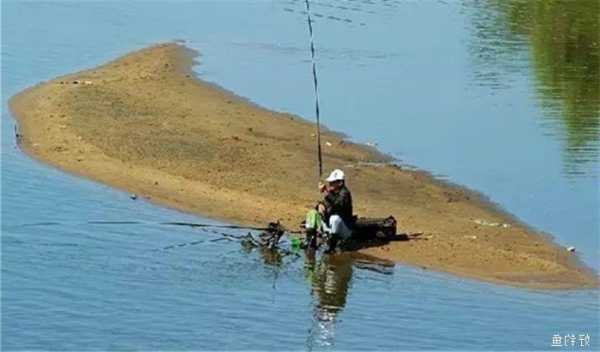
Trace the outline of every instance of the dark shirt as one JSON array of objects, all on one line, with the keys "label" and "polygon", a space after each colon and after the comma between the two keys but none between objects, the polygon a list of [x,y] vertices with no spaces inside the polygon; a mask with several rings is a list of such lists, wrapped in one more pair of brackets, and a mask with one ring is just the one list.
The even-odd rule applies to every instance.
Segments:
[{"label": "dark shirt", "polygon": [[336,192],[331,192],[326,195],[324,199],[326,210],[327,217],[333,215],[337,215],[341,217],[344,222],[347,226],[352,226],[353,220],[352,195],[348,189],[344,184],[341,189]]}]

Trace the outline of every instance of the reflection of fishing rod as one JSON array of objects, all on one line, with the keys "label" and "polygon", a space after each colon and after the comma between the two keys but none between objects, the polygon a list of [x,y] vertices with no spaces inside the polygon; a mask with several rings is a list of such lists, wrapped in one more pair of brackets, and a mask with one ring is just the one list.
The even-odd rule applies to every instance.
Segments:
[{"label": "reflection of fishing rod", "polygon": [[305,0],[306,5],[307,19],[310,38],[310,47],[313,79],[315,96],[316,125],[317,129],[317,143],[318,165],[318,174],[320,179],[322,175],[322,155],[320,133],[320,117],[319,100],[318,87],[316,66],[315,57],[315,50],[313,38],[313,33],[312,22],[310,14],[310,7],[309,0]]}]

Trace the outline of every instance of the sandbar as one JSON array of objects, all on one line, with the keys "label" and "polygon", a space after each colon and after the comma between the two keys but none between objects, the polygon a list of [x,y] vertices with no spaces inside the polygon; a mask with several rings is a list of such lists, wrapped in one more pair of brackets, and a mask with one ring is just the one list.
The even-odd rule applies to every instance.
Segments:
[{"label": "sandbar", "polygon": [[[194,51],[178,43],[165,43],[138,50],[101,66],[46,81],[25,90],[10,99],[10,107],[19,124],[20,146],[27,153],[37,159],[71,173],[85,177],[137,194],[157,203],[196,214],[237,224],[260,225],[279,219],[287,228],[297,229],[307,210],[318,200],[314,124],[298,116],[266,109],[196,76],[191,69],[198,57]],[[435,270],[484,281],[531,288],[562,289],[598,287],[598,275],[578,260],[577,255],[554,243],[551,237],[524,224],[476,192],[436,179],[426,172],[405,168],[373,148],[349,142],[343,135],[326,129],[322,134],[325,170],[341,168],[346,172],[357,215],[377,217],[394,215],[402,232],[423,233],[418,239],[361,249],[364,254],[428,270]]]}]

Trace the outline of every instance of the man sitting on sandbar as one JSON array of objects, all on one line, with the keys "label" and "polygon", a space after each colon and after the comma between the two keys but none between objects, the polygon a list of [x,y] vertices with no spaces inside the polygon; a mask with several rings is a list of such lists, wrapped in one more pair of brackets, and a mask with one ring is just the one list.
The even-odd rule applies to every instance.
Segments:
[{"label": "man sitting on sandbar", "polygon": [[327,184],[319,183],[319,191],[324,195],[323,200],[318,203],[315,209],[308,212],[305,224],[306,230],[306,243],[309,248],[316,248],[318,234],[328,233],[328,252],[334,251],[338,241],[347,239],[351,236],[354,219],[351,194],[345,183],[345,176],[343,170],[335,169],[326,180]]}]

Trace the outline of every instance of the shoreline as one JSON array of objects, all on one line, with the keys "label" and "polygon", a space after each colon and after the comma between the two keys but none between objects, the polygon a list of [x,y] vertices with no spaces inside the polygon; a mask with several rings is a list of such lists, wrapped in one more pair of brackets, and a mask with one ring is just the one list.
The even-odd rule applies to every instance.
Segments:
[{"label": "shoreline", "polygon": [[[314,151],[313,123],[295,115],[268,110],[215,84],[203,81],[192,72],[196,51],[170,42],[139,50],[95,68],[59,77],[24,90],[10,99],[9,103],[22,135],[21,149],[36,159],[65,171],[135,193],[155,203],[211,218],[246,225],[261,225],[279,218],[289,229],[295,229],[308,209],[318,198]],[[324,146],[324,170],[341,167],[347,172],[357,214],[365,216],[396,216],[400,231],[424,233],[424,240],[392,243],[384,246],[364,249],[359,252],[382,259],[485,281],[522,287],[547,289],[598,288],[598,275],[582,264],[576,256],[553,242],[549,236],[531,228],[489,200],[485,195],[434,177],[425,171],[404,170],[402,166],[390,164],[391,158],[373,148],[347,141],[345,136],[325,128],[321,139],[332,147]],[[507,228],[490,224],[508,224]]]}]

